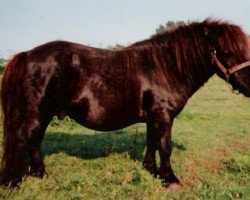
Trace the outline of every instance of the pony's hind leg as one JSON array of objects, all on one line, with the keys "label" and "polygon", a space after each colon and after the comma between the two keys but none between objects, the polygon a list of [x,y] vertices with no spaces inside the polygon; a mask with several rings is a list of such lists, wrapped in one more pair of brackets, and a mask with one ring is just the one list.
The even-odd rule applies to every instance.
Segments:
[{"label": "pony's hind leg", "polygon": [[28,64],[27,52],[23,52],[15,56],[8,64],[5,68],[4,74],[2,79],[1,92],[1,99],[3,115],[3,153],[1,165],[0,184],[11,187],[17,186],[26,172],[29,166],[31,173],[42,177],[45,172],[40,150],[41,143],[46,128],[51,118],[47,116],[54,116],[57,105],[54,101],[58,95],[56,91],[57,87],[57,81],[58,77],[52,73],[56,73],[56,65],[48,59],[48,65],[39,65],[42,63],[33,63],[34,65]]},{"label": "pony's hind leg", "polygon": [[30,156],[28,172],[29,175],[41,178],[43,178],[44,174],[46,174],[45,167],[43,160],[43,158],[41,152],[41,144],[47,127],[51,119],[51,117],[48,117],[48,118],[40,122],[39,126],[35,128],[30,132],[29,145],[29,158]]},{"label": "pony's hind leg", "polygon": [[[22,178],[27,172],[31,175],[39,177],[43,177],[45,173],[45,169],[40,149],[42,140],[46,129],[50,121],[49,117],[42,121],[37,119],[38,117],[33,118],[28,120],[24,120],[25,122],[17,129],[13,135],[14,138],[9,138],[10,134],[6,135],[4,139],[4,152],[2,162],[1,174],[0,179],[0,184],[9,187],[14,187],[18,185]],[[15,125],[12,126],[15,127]]]},{"label": "pony's hind leg", "polygon": [[[44,137],[45,132],[48,126],[56,112],[57,108],[57,104],[53,101],[51,101],[51,99],[55,99],[50,93],[46,93],[43,97],[40,103],[38,103],[32,107],[36,109],[36,113],[29,119],[31,119],[28,131],[29,139],[29,159],[28,174],[36,177],[43,178],[44,174],[46,174],[45,167],[43,160],[43,157],[41,151],[41,147],[42,141]],[[47,88],[47,92],[50,91]]]}]

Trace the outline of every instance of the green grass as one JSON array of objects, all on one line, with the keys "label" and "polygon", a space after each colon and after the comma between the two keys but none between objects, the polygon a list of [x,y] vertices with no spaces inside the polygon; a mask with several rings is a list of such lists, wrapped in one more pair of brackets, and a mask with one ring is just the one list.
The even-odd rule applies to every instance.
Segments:
[{"label": "green grass", "polygon": [[[184,111],[176,118],[173,130],[173,137],[174,147],[172,157],[172,165],[183,186],[179,191],[172,191],[161,186],[161,181],[154,178],[143,169],[141,164],[145,151],[145,135],[146,129],[144,124],[135,125],[122,130],[106,133],[94,132],[74,123],[68,119],[62,121],[54,120],[47,131],[42,150],[45,157],[46,169],[50,177],[40,179],[25,177],[19,189],[7,190],[0,187],[0,199],[44,199],[48,200],[53,199],[148,199],[223,199],[250,199],[250,123],[250,100],[240,95],[232,94],[225,83],[214,76],[189,102]],[[2,131],[0,136],[2,140]]]}]

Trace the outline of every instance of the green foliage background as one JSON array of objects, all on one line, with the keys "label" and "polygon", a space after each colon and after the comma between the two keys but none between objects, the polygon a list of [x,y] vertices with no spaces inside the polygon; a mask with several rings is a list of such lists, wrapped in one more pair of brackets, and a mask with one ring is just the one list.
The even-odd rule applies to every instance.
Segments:
[{"label": "green foliage background", "polygon": [[0,75],[3,71],[4,67],[4,64],[8,61],[2,58],[0,58]]}]

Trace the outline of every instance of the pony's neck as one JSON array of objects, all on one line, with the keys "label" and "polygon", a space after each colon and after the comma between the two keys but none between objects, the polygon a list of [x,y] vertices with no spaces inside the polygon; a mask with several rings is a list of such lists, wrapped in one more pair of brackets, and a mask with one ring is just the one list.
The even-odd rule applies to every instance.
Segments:
[{"label": "pony's neck", "polygon": [[127,50],[129,49],[140,54],[141,60],[138,66],[141,66],[141,71],[154,83],[162,85],[165,84],[170,90],[174,90],[177,92],[183,92],[184,88],[187,98],[188,98],[194,94],[214,73],[214,69],[212,65],[212,61],[206,39],[201,33],[204,29],[198,25],[192,29],[182,30],[174,32],[170,32],[163,35],[156,36],[150,39],[136,43],[128,47]]},{"label": "pony's neck", "polygon": [[[181,85],[186,89],[187,95],[189,97],[193,95],[200,87],[204,85],[208,80],[215,72],[213,67],[212,60],[205,38],[201,36],[195,37],[183,36],[182,40],[184,40],[183,44],[178,41],[174,41],[168,40],[168,44],[172,52],[169,52],[167,57],[171,60],[173,60],[173,64],[171,65],[166,64],[167,67],[172,68],[177,68],[173,72],[179,83]],[[175,39],[178,40],[178,38]],[[168,62],[168,60],[165,61]],[[178,88],[178,84],[177,85]]]},{"label": "pony's neck", "polygon": [[183,78],[183,83],[185,84],[186,92],[187,90],[187,95],[190,97],[206,83],[209,79],[209,78],[213,76],[215,72],[211,63],[209,63],[207,64],[208,68],[202,65],[199,65],[195,66],[191,69],[187,71],[189,72],[184,75],[187,76]]}]

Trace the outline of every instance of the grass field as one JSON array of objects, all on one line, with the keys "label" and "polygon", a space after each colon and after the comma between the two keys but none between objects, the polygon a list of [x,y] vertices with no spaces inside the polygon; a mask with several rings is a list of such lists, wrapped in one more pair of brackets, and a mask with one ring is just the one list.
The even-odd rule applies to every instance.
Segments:
[{"label": "grass field", "polygon": [[[166,199],[250,199],[250,100],[240,95],[232,94],[225,83],[217,77],[213,77],[189,102],[184,111],[179,115],[175,121],[173,132],[173,141],[174,147],[172,157],[172,164],[176,174],[180,179],[183,185],[179,191],[174,192],[161,186],[161,181],[154,178],[143,169],[141,164],[145,150],[145,124],[135,125],[122,130],[106,133],[102,133],[90,130],[74,123],[68,119],[62,121],[54,120],[47,131],[42,150],[45,157],[46,168],[49,176],[43,180],[30,177],[25,178],[19,189],[7,190],[0,188],[0,199],[25,199],[29,200],[36,199],[46,200],[55,199],[139,199],[153,199],[157,200]],[[0,136],[2,141],[2,130]],[[0,156],[3,154],[1,149]]]}]

